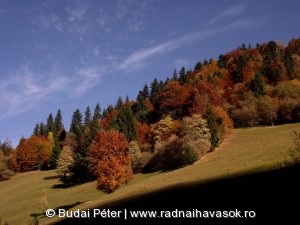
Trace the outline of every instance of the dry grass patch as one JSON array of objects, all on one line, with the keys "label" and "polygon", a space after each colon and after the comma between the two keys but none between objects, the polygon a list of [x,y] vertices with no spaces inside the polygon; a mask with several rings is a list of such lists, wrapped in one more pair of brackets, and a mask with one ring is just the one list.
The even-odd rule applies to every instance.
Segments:
[{"label": "dry grass patch", "polygon": [[[136,174],[133,179],[128,185],[124,185],[112,194],[106,194],[96,190],[96,182],[92,182],[68,188],[51,188],[55,185],[59,183],[55,171],[36,171],[16,175],[11,179],[0,183],[0,215],[2,222],[6,221],[11,225],[27,225],[31,215],[38,212],[40,198],[43,190],[46,189],[48,200],[48,208],[56,209],[66,207],[86,209],[100,206],[116,200],[149,192],[157,190],[173,185],[196,181],[205,182],[209,180],[215,180],[221,177],[233,175],[237,173],[262,171],[271,169],[278,163],[288,159],[289,155],[289,149],[293,146],[293,142],[290,136],[293,130],[300,131],[300,123],[269,127],[262,127],[243,129],[235,129],[231,135],[213,152],[207,154],[194,164],[175,170],[167,172],[160,172],[145,174]],[[59,219],[40,218],[44,224],[52,224]]]}]

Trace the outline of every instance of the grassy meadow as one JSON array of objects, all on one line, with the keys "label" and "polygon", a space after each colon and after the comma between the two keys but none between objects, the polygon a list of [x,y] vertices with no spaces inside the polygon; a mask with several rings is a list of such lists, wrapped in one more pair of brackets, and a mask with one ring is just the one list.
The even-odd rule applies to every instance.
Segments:
[{"label": "grassy meadow", "polygon": [[[279,163],[289,159],[289,149],[294,146],[291,137],[292,130],[300,131],[300,123],[276,126],[234,129],[229,137],[224,140],[220,147],[209,153],[193,164],[176,170],[165,172],[159,172],[147,174],[136,174],[131,182],[123,186],[111,194],[106,194],[100,191],[96,190],[96,182],[92,182],[67,188],[59,188],[59,182],[54,171],[35,171],[16,175],[9,180],[0,183],[0,211],[1,225],[6,221],[10,225],[27,225],[29,220],[32,220],[34,216],[39,214],[39,204],[43,191],[46,190],[48,203],[47,208],[84,209],[94,208],[114,202],[129,196],[133,196],[155,191],[171,186],[174,186],[191,182],[205,182],[217,180],[226,177],[230,177],[236,174],[261,172],[271,170]],[[40,215],[40,224],[53,224],[59,221],[58,217],[50,219]]]}]

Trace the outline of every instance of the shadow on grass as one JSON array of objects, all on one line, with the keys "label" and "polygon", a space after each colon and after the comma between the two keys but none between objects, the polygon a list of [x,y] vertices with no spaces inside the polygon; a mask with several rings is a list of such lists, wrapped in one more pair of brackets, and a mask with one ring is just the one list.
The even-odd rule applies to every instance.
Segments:
[{"label": "shadow on grass", "polygon": [[56,175],[52,176],[48,176],[43,178],[43,180],[49,180],[58,179],[61,177],[59,175]]},{"label": "shadow on grass", "polygon": [[61,183],[56,184],[52,185],[52,189],[65,189],[71,187],[75,186],[74,185]]},{"label": "shadow on grass", "polygon": [[[300,186],[299,182],[300,174],[300,167],[299,165],[253,174],[241,174],[205,183],[195,182],[170,187],[149,193],[125,198],[120,200],[101,205],[95,208],[102,209],[121,210],[121,218],[102,218],[98,215],[96,218],[82,219],[66,219],[56,223],[56,225],[79,224],[131,224],[135,222],[143,224],[193,224],[260,224],[263,222],[269,224],[279,223],[290,224],[297,218],[299,208],[292,205],[300,203]],[[197,210],[204,211],[220,211],[224,210],[234,212],[241,211],[241,216],[244,216],[244,211],[255,211],[256,218],[215,218],[173,218],[169,219],[155,218],[149,218],[138,219],[130,218],[130,211],[137,210],[156,210],[157,212],[178,210],[189,211]],[[124,219],[124,209],[127,209],[127,220]]]}]

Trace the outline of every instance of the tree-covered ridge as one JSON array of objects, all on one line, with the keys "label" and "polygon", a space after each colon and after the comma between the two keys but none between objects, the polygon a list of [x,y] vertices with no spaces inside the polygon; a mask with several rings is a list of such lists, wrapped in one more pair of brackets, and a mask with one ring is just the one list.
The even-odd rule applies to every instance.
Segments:
[{"label": "tree-covered ridge", "polygon": [[[126,177],[131,177],[130,173],[147,172],[162,169],[168,169],[192,163],[204,154],[215,149],[230,132],[233,127],[247,127],[251,126],[280,124],[300,121],[300,38],[290,40],[287,46],[273,41],[267,43],[259,44],[254,47],[243,44],[238,48],[220,56],[216,59],[198,61],[192,71],[182,67],[178,74],[175,68],[172,76],[164,81],[159,81],[155,78],[150,84],[145,84],[138,93],[135,100],[118,98],[115,103],[102,110],[98,102],[92,111],[88,105],[83,115],[78,108],[73,113],[70,127],[67,132],[62,122],[62,115],[59,109],[54,119],[51,113],[48,118],[46,123],[41,122],[36,124],[33,134],[27,141],[22,139],[15,151],[10,155],[14,170],[22,172],[31,169],[45,168],[50,169],[58,167],[64,181],[71,184],[96,179],[100,182],[99,187],[109,185],[109,191],[113,191],[112,187],[118,187],[120,184],[103,184],[104,179],[100,178],[101,174],[110,173],[109,165],[114,164],[117,170],[126,173]],[[91,156],[91,150],[94,155],[98,151],[113,162],[98,165]],[[107,146],[102,148],[100,143],[109,143],[113,146],[123,146],[122,148],[112,150]],[[39,149],[34,152],[34,156],[23,154],[24,149]],[[33,158],[31,166],[23,166],[25,160]],[[131,160],[131,170],[128,170],[128,160]],[[122,157],[114,157],[122,151]],[[97,156],[100,164],[104,159]],[[121,140],[127,144],[119,145]],[[114,138],[120,134],[123,138]],[[105,142],[104,137],[110,140]],[[63,157],[68,160],[64,163]],[[113,130],[119,134],[110,132]]]}]

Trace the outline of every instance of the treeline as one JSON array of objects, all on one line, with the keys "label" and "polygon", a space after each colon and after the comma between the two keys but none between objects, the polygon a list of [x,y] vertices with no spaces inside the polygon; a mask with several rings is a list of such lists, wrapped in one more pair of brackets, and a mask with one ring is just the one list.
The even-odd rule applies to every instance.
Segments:
[{"label": "treeline", "polygon": [[172,169],[194,162],[205,153],[214,150],[230,132],[233,127],[247,127],[261,125],[271,125],[296,122],[300,122],[300,39],[292,39],[287,46],[273,41],[267,43],[259,44],[255,47],[243,45],[232,51],[220,56],[216,59],[205,60],[197,63],[193,69],[187,71],[183,66],[179,72],[174,69],[173,75],[164,81],[155,79],[149,84],[145,84],[143,88],[139,91],[135,100],[118,98],[115,104],[101,110],[100,104],[96,104],[92,112],[91,108],[87,107],[83,115],[78,108],[73,113],[70,127],[68,131],[64,128],[60,109],[55,117],[50,114],[45,125],[43,122],[37,124],[31,137],[22,139],[11,157],[11,164],[14,170],[22,172],[38,169],[57,169],[63,181],[68,184],[84,182],[97,179],[99,188],[111,192],[120,185],[129,181],[133,173]]}]

